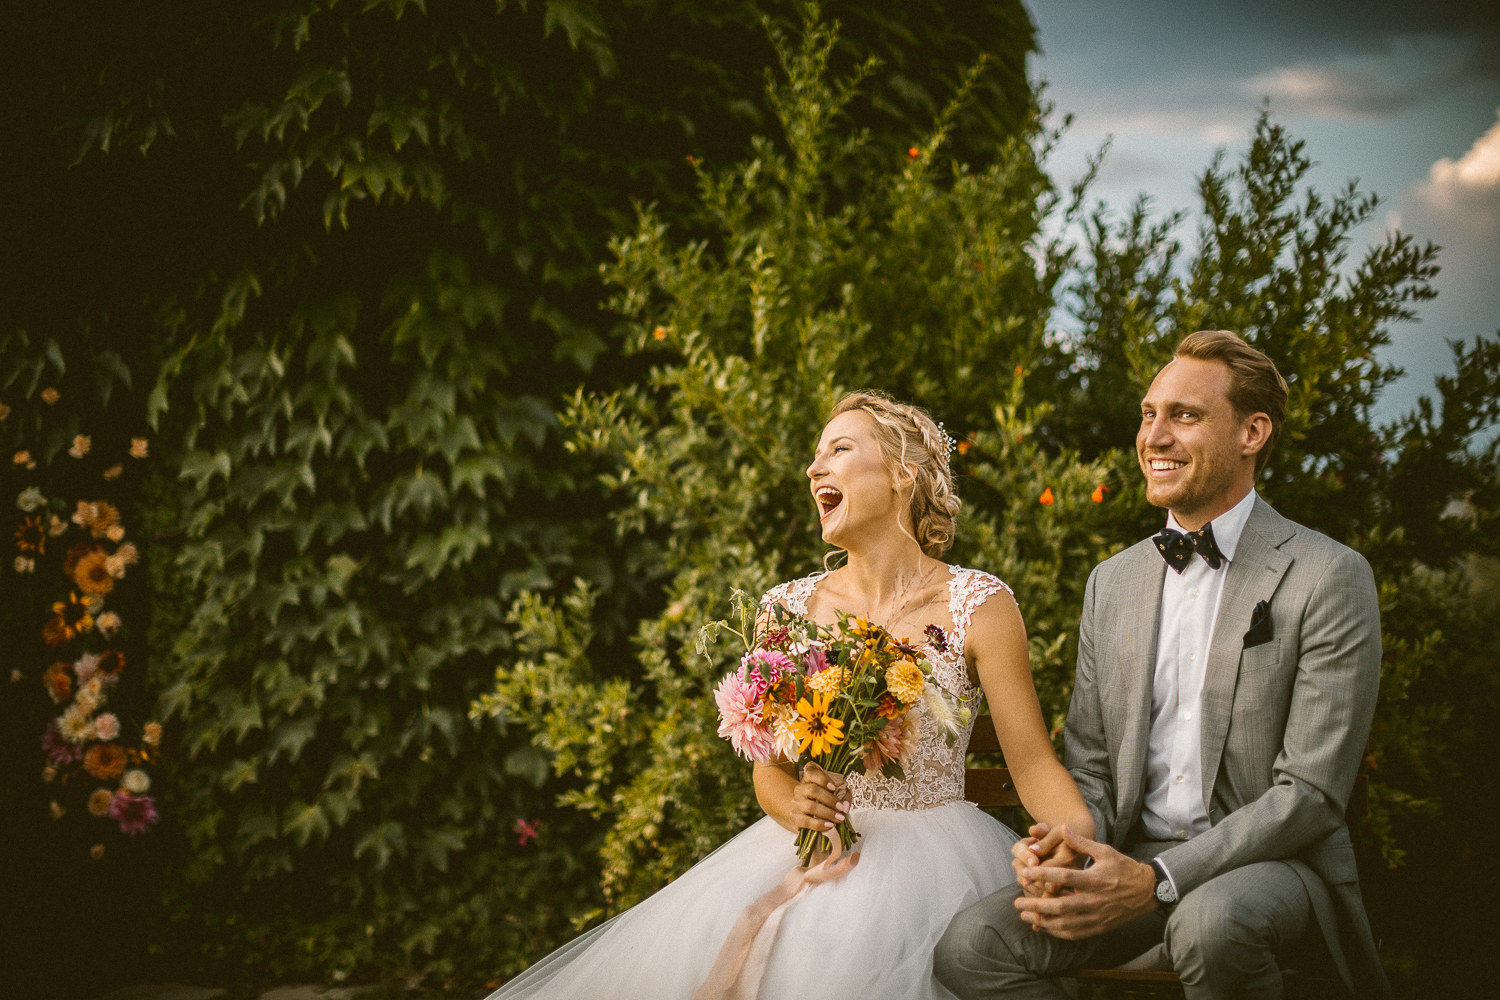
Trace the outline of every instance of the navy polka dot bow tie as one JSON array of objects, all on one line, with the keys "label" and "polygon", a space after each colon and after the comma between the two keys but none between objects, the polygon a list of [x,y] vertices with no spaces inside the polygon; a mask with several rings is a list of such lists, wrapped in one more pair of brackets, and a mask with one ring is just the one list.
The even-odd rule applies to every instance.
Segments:
[{"label": "navy polka dot bow tie", "polygon": [[1214,539],[1211,522],[1197,531],[1182,533],[1166,528],[1152,539],[1168,566],[1179,574],[1184,571],[1195,552],[1201,555],[1212,569],[1219,569],[1224,562],[1224,558]]}]

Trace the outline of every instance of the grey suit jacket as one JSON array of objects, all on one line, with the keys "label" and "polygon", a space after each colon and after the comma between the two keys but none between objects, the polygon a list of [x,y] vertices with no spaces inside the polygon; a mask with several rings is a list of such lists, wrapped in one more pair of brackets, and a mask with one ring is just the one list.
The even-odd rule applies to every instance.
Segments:
[{"label": "grey suit jacket", "polygon": [[[1359,893],[1355,857],[1343,815],[1367,741],[1378,690],[1382,650],[1377,593],[1372,571],[1359,553],[1284,518],[1258,496],[1229,567],[1207,662],[1201,715],[1203,796],[1212,829],[1161,854],[1182,895],[1227,871],[1259,861],[1289,860],[1307,883],[1320,927],[1344,982],[1358,996],[1390,996]],[[1122,850],[1139,840],[1153,683],[1165,564],[1149,538],[1096,566],[1086,589],[1074,690],[1065,728],[1065,762],[1094,814],[1099,838]],[[1255,605],[1268,600],[1274,638],[1243,650]]]}]

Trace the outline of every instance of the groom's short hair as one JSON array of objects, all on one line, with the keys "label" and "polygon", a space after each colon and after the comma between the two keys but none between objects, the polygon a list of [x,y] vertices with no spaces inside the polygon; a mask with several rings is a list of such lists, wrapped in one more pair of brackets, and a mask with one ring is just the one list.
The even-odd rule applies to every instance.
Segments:
[{"label": "groom's short hair", "polygon": [[1230,371],[1229,400],[1240,419],[1259,412],[1267,414],[1271,423],[1271,432],[1265,445],[1256,456],[1256,475],[1263,470],[1277,441],[1284,419],[1288,396],[1287,384],[1274,363],[1266,354],[1252,346],[1236,333],[1225,330],[1202,330],[1188,335],[1175,347],[1174,356],[1224,363]]}]

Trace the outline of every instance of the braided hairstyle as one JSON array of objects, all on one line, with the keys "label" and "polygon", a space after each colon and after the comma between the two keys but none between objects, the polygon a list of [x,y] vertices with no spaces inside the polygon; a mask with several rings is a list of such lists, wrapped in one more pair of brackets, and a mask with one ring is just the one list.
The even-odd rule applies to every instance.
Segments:
[{"label": "braided hairstyle", "polygon": [[854,410],[866,412],[875,422],[874,433],[887,466],[899,488],[907,477],[911,478],[910,513],[916,541],[927,555],[939,559],[954,541],[955,526],[961,503],[954,490],[949,454],[952,446],[948,436],[923,408],[897,401],[883,391],[866,389],[846,394],[831,411],[829,419]]}]

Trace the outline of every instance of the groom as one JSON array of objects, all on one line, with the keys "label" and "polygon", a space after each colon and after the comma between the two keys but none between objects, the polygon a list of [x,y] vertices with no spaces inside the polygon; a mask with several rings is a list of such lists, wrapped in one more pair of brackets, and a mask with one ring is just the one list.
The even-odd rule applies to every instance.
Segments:
[{"label": "groom", "polygon": [[1325,950],[1348,988],[1360,997],[1390,995],[1363,907],[1345,811],[1368,734],[1378,689],[1381,646],[1377,593],[1370,567],[1357,553],[1276,513],[1253,489],[1281,429],[1288,389],[1271,360],[1230,331],[1202,331],[1185,338],[1144,399],[1136,449],[1151,503],[1169,510],[1166,530],[1103,562],[1089,579],[1080,627],[1076,680],[1065,731],[1065,761],[1095,816],[1098,842],[1040,824],[1016,848],[1017,885],[981,900],[956,916],[935,951],[935,974],[959,998],[1064,997],[1052,978],[1088,965],[1175,968],[1188,998],[1281,997],[1281,963]]}]

